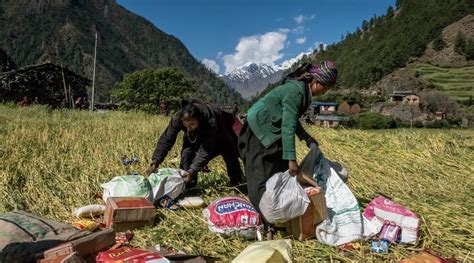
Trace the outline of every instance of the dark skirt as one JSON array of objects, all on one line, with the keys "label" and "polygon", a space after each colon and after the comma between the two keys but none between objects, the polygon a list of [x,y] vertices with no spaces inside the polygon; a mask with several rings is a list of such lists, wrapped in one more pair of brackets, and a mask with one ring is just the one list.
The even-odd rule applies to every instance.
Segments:
[{"label": "dark skirt", "polygon": [[[221,139],[217,139],[216,142],[215,148],[211,155],[209,159],[211,160],[218,156],[222,156],[226,165],[227,172],[230,181],[229,185],[233,187],[241,184],[245,181],[239,161],[239,154],[237,146],[237,136],[232,133],[233,136],[228,136],[226,140]],[[183,144],[181,154],[180,169],[189,170],[190,167],[195,157],[201,146],[201,143],[191,143],[189,139],[185,133],[183,139]],[[186,186],[187,188],[191,188],[197,185],[197,174]]]},{"label": "dark skirt", "polygon": [[247,181],[248,196],[255,208],[259,211],[259,203],[266,188],[266,182],[270,177],[276,173],[288,170],[288,161],[283,159],[283,150],[282,141],[278,140],[267,148],[264,147],[260,141],[255,135],[247,123],[245,123],[240,133],[238,145],[239,149],[239,153],[244,164],[244,168]]}]

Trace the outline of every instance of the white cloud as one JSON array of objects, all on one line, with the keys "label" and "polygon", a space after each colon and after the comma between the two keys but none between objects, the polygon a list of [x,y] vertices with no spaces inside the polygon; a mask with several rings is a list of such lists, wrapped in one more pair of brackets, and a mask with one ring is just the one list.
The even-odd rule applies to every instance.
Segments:
[{"label": "white cloud", "polygon": [[292,30],[293,33],[298,34],[303,34],[305,30],[305,27],[301,25],[298,26],[293,29]]},{"label": "white cloud", "polygon": [[271,64],[284,56],[281,52],[285,45],[287,39],[288,29],[279,29],[281,30],[266,33],[262,35],[257,35],[241,38],[235,49],[235,53],[233,54],[224,55],[223,58],[226,74],[232,71],[237,67],[241,66],[249,62]]},{"label": "white cloud", "polygon": [[215,61],[210,59],[204,58],[202,61],[202,65],[203,63],[206,67],[207,68],[211,70],[217,74],[219,74],[220,67]]},{"label": "white cloud", "polygon": [[298,38],[294,41],[298,44],[304,44],[306,41],[306,37],[301,37],[303,38]]},{"label": "white cloud", "polygon": [[309,20],[313,20],[316,16],[317,15],[313,14],[309,16],[305,16],[301,14],[301,15],[294,17],[293,16],[294,21],[298,24],[302,24],[304,22]]},{"label": "white cloud", "polygon": [[301,15],[298,16],[293,18],[296,23],[300,24],[304,22],[305,18],[305,16]]},{"label": "white cloud", "polygon": [[219,51],[217,55],[217,59],[218,58],[222,57],[223,53],[222,51]]}]

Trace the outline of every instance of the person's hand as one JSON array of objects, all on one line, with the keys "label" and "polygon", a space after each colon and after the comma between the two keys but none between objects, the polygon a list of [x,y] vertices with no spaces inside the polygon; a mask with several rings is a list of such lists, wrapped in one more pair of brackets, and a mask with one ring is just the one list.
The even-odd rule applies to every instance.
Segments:
[{"label": "person's hand", "polygon": [[299,167],[296,161],[292,160],[290,160],[289,162],[288,160],[288,165],[289,173],[291,176],[295,176],[299,174]]},{"label": "person's hand", "polygon": [[182,179],[183,179],[184,183],[189,183],[187,182],[191,181],[192,177],[192,174],[191,173],[187,171],[183,171],[181,175]]},{"label": "person's hand", "polygon": [[314,149],[318,147],[319,146],[318,142],[313,138],[311,137],[307,139],[306,142],[307,146],[311,149]]},{"label": "person's hand", "polygon": [[148,168],[146,172],[146,173],[148,177],[151,173],[155,172],[158,167],[159,166],[155,163],[152,163],[149,168]]}]

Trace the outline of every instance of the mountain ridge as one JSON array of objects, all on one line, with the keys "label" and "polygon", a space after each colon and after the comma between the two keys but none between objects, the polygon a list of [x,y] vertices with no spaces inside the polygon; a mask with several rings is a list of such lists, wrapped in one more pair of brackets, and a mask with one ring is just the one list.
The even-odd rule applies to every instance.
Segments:
[{"label": "mountain ridge", "polygon": [[269,85],[279,82],[283,76],[286,70],[287,70],[294,64],[311,54],[311,52],[301,52],[298,56],[286,60],[278,64],[271,64],[248,62],[229,73],[221,77],[226,83],[240,93],[245,99],[249,99],[257,94]]},{"label": "mountain ridge", "polygon": [[98,32],[96,95],[102,100],[109,100],[113,86],[126,74],[146,68],[175,67],[183,71],[189,77],[197,82],[197,96],[219,105],[229,105],[234,101],[242,101],[242,97],[193,57],[183,43],[177,38],[164,32],[149,21],[129,11],[112,0],[44,0],[32,1],[22,0],[16,1],[2,0],[0,4],[0,46],[18,67],[47,62],[63,65],[88,78],[92,78],[92,72],[94,48],[94,34]]}]

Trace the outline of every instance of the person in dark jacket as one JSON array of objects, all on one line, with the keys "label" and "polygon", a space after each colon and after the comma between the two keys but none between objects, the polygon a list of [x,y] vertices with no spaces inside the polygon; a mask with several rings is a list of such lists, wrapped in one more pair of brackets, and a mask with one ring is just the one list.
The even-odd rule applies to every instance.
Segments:
[{"label": "person in dark jacket", "polygon": [[180,168],[186,171],[183,177],[186,183],[187,189],[191,188],[197,184],[197,173],[201,171],[207,164],[211,160],[221,154],[226,164],[227,172],[230,179],[230,185],[235,186],[243,182],[243,175],[238,158],[237,137],[232,128],[234,122],[234,118],[231,114],[224,111],[213,105],[209,104],[197,99],[188,101],[183,99],[181,109],[172,116],[168,126],[157,142],[157,145],[152,157],[152,162],[147,172],[149,174],[155,171],[165,158],[174,145],[178,134],[182,131],[184,132],[181,156]]},{"label": "person in dark jacket", "polygon": [[244,164],[245,174],[247,178],[248,197],[256,209],[259,210],[259,204],[265,189],[266,182],[273,175],[279,172],[289,171],[290,175],[295,176],[300,172],[296,161],[295,134],[301,140],[305,140],[308,147],[316,146],[317,142],[304,129],[298,119],[306,112],[312,101],[312,96],[323,94],[336,82],[337,71],[334,63],[326,60],[320,64],[305,64],[290,74],[282,85],[276,87],[269,93],[254,104],[248,111],[247,121],[242,128],[239,138],[239,152]]}]

